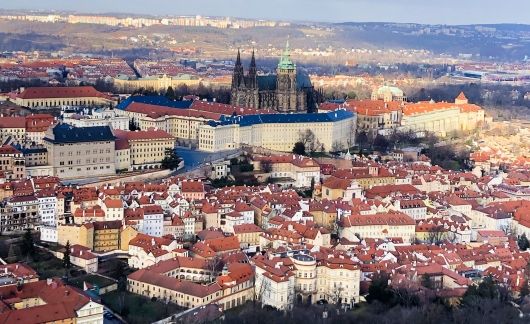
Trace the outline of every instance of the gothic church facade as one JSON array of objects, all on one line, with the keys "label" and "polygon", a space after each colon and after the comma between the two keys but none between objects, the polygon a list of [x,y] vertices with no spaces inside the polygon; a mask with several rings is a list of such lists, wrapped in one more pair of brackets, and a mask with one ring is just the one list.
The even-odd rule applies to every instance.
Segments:
[{"label": "gothic church facade", "polygon": [[231,97],[231,104],[236,106],[275,110],[283,113],[294,112],[312,112],[316,111],[316,93],[307,74],[297,70],[296,65],[291,61],[289,44],[288,42],[276,69],[276,75],[258,75],[257,70],[254,52],[252,54],[251,62],[248,70],[248,74],[245,75],[242,64],[239,49],[232,78]]}]

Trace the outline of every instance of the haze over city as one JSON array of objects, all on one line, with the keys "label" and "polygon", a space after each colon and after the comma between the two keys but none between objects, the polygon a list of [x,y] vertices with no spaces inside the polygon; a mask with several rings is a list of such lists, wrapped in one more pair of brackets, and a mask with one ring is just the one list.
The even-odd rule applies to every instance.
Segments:
[{"label": "haze over city", "polygon": [[459,24],[530,23],[530,18],[527,14],[530,10],[530,2],[523,0],[509,0],[500,2],[496,0],[456,0],[436,1],[414,0],[330,0],[326,1],[314,0],[275,0],[267,1],[245,0],[205,0],[185,1],[157,0],[149,1],[147,6],[145,0],[117,0],[109,1],[103,0],[81,1],[51,0],[18,0],[0,2],[0,8],[9,9],[52,10],[69,10],[81,13],[128,13],[150,15],[206,15],[266,19],[337,22],[359,21],[364,22],[407,22],[433,24]]}]

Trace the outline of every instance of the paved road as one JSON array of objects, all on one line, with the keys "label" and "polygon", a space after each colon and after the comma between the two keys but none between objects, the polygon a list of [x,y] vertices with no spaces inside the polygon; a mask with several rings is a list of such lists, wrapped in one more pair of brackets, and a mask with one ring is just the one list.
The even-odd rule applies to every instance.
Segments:
[{"label": "paved road", "polygon": [[237,155],[242,151],[239,149],[231,150],[213,153],[204,152],[182,147],[177,147],[176,149],[177,155],[184,159],[185,167],[179,172],[188,172],[200,168],[203,164],[209,163],[213,161],[220,160],[233,156]]},{"label": "paved road", "polygon": [[105,307],[104,308],[104,312],[107,313],[107,312],[110,313],[114,315],[112,319],[108,318],[104,316],[104,320],[103,323],[106,324],[122,324],[126,323],[126,322],[119,319],[117,314],[113,312],[109,308]]}]

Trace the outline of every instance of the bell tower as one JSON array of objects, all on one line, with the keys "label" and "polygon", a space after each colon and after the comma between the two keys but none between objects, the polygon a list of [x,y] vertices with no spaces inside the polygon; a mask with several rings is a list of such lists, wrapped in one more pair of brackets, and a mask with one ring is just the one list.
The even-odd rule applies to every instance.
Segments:
[{"label": "bell tower", "polygon": [[292,61],[290,55],[290,50],[289,41],[287,41],[286,46],[280,59],[277,69],[277,107],[280,112],[289,112],[297,110],[297,93],[296,70],[296,65]]},{"label": "bell tower", "polygon": [[243,66],[241,61],[240,50],[238,49],[237,57],[232,77],[231,94],[231,104],[236,106],[240,106],[244,105],[244,98],[245,92],[243,88],[245,87],[244,71]]}]

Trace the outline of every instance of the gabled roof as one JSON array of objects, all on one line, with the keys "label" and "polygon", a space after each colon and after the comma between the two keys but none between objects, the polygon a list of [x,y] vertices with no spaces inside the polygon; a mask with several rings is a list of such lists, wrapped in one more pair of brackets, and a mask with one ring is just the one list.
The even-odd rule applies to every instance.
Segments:
[{"label": "gabled roof", "polygon": [[77,87],[31,87],[27,88],[18,95],[18,98],[25,99],[57,98],[71,98],[92,97],[96,97],[101,98],[110,99],[110,97],[98,91],[92,86],[79,86]]}]

